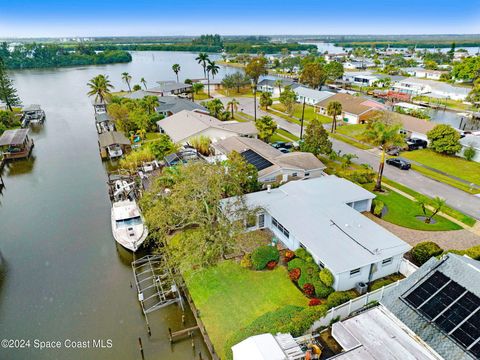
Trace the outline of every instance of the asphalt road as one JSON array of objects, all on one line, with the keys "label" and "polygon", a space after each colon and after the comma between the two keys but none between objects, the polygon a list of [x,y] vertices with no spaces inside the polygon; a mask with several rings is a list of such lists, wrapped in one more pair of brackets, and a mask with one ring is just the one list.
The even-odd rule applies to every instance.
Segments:
[{"label": "asphalt road", "polygon": [[[384,172],[384,176],[416,191],[431,197],[439,196],[446,199],[448,205],[473,217],[480,220],[480,198],[472,195],[448,185],[426,177],[419,173],[412,170],[405,171],[386,165]],[[375,169],[377,169],[379,161],[378,151],[374,149],[370,150],[362,150],[341,141],[331,139],[335,151],[341,150],[344,153],[353,153],[357,155],[358,159],[353,160],[357,163],[368,163]],[[300,126],[274,115],[257,108],[257,117],[268,115],[272,117],[278,124],[282,128],[298,136],[300,133]],[[253,98],[241,97],[236,99],[239,101],[239,110],[247,114],[253,115],[254,109]],[[221,99],[224,103],[228,102],[231,98],[222,97]]]}]

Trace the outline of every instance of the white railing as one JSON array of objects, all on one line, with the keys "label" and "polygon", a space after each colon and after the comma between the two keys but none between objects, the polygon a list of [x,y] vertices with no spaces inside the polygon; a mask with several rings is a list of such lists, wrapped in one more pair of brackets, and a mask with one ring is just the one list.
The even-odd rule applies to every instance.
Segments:
[{"label": "white railing", "polygon": [[[329,309],[326,315],[315,322],[308,331],[311,332],[321,327],[329,326],[332,321],[337,319],[342,320],[350,316],[354,312],[361,309],[371,302],[378,302],[383,299],[384,296],[393,290],[401,283],[402,279],[374,291],[372,291],[353,299],[348,302],[333,308]],[[406,259],[401,260],[399,272],[406,277],[407,277],[414,273],[419,268]]]}]

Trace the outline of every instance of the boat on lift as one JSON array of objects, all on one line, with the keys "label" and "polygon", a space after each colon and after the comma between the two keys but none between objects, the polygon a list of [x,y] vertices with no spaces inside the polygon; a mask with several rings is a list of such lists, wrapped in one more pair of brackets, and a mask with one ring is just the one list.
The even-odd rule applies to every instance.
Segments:
[{"label": "boat on lift", "polygon": [[148,230],[145,224],[145,222],[137,203],[133,200],[121,200],[113,203],[111,211],[111,219],[112,233],[115,240],[121,245],[127,249],[136,252],[145,240],[148,235]]}]

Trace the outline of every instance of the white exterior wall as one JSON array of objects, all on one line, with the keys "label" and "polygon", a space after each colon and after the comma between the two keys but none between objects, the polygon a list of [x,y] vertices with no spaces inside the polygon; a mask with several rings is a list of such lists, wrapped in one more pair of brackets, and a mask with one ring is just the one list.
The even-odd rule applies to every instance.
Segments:
[{"label": "white exterior wall", "polygon": [[[195,134],[195,135],[181,141],[179,142],[182,144],[186,144],[190,139],[195,138],[201,136],[205,136],[210,138],[211,139],[213,143],[233,136],[240,136],[240,135],[234,132],[222,130],[223,129],[214,128],[210,128]],[[251,137],[255,137],[257,136],[253,136]]]},{"label": "white exterior wall", "polygon": [[[309,171],[298,170],[286,169],[282,169],[260,177],[258,179],[259,182],[266,183],[275,182],[278,176],[282,176],[282,182],[288,181],[288,178],[293,176],[294,173],[297,173],[296,178],[302,179],[303,178],[311,178],[323,176],[324,174],[323,170],[321,169]],[[305,176],[305,172],[309,174],[308,176]]]},{"label": "white exterior wall", "polygon": [[371,207],[372,201],[371,199],[364,199],[366,200],[356,201],[358,202],[347,203],[347,205],[351,206],[351,207],[360,212],[370,211]]},{"label": "white exterior wall", "polygon": [[[352,124],[359,124],[359,116],[357,115],[345,112],[343,112],[342,117],[343,118],[336,120],[339,121],[339,120],[345,123]],[[347,121],[344,120],[346,119]]]},{"label": "white exterior wall", "polygon": [[298,95],[297,94],[296,101],[299,103],[303,103],[304,99],[305,98],[305,103],[312,106],[319,102],[319,100],[314,98],[306,97]]}]

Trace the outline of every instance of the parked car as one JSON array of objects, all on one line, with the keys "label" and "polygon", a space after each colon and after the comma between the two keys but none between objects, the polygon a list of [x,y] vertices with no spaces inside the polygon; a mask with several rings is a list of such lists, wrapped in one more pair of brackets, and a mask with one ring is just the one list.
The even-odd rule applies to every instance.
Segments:
[{"label": "parked car", "polygon": [[417,138],[411,138],[406,141],[408,148],[408,150],[415,150],[427,148],[428,144],[429,143],[425,140]]},{"label": "parked car", "polygon": [[289,149],[293,148],[293,143],[290,142],[276,141],[272,143],[271,146],[277,149],[283,148],[285,149]]},{"label": "parked car", "polygon": [[282,147],[277,149],[279,150],[279,151],[283,153],[289,153],[290,151],[289,149]]},{"label": "parked car", "polygon": [[411,168],[411,166],[410,162],[400,158],[390,158],[386,160],[386,164],[394,166],[402,170],[407,170]]},{"label": "parked car", "polygon": [[392,146],[394,147],[389,148],[387,152],[388,155],[394,156],[398,156],[403,149],[402,148],[397,146]]}]

